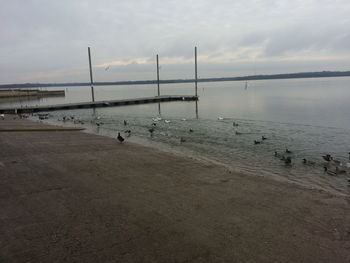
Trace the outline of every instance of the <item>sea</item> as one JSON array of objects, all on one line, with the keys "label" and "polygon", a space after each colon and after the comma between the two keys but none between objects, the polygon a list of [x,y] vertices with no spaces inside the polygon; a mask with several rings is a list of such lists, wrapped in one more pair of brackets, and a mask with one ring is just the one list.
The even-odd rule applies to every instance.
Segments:
[{"label": "sea", "polygon": [[[124,143],[132,142],[192,158],[211,161],[222,164],[235,171],[274,179],[302,185],[308,188],[321,189],[335,194],[350,195],[350,185],[348,181],[350,177],[350,77],[323,78],[237,81],[198,83],[199,102],[169,102],[139,105],[49,112],[49,118],[43,121],[47,123],[68,126],[78,126],[86,128],[85,132],[114,137],[119,133],[126,139]],[[45,105],[91,101],[91,88],[87,86],[76,86],[72,87],[55,87],[41,88],[47,90],[65,90],[65,97],[51,97],[13,102],[0,102],[0,107],[23,107],[33,105]],[[94,86],[95,101],[147,97],[157,95],[157,84],[139,85]],[[161,84],[160,89],[161,95],[193,95],[195,91],[194,83],[175,83],[173,84]],[[329,154],[334,158],[330,163],[322,157]],[[291,163],[285,162],[286,157],[290,157]],[[33,120],[38,120],[38,116],[31,116]]]}]

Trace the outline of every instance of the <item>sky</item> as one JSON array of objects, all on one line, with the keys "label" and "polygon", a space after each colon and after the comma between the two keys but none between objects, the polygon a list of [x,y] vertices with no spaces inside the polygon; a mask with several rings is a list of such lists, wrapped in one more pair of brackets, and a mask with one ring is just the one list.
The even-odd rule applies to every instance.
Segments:
[{"label": "sky", "polygon": [[198,47],[198,78],[242,76],[248,75],[330,70],[350,71],[350,0],[344,0],[159,0],[0,0],[0,84],[17,83],[89,82],[89,70],[87,48],[91,47],[94,81],[115,81],[156,79],[156,54],[159,54],[160,70],[160,79],[194,78],[194,46]]}]

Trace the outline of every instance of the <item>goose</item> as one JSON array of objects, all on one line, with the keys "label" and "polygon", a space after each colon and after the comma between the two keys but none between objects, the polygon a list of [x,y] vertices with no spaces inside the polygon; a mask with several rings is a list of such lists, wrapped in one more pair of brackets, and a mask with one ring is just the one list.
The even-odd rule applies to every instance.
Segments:
[{"label": "goose", "polygon": [[124,139],[120,134],[120,132],[118,132],[118,134],[117,138],[121,144],[124,140]]}]

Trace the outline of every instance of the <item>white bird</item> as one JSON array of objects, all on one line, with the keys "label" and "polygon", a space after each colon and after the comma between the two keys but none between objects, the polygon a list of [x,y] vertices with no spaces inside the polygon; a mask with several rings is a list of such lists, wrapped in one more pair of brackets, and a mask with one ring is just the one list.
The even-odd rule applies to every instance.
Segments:
[{"label": "white bird", "polygon": [[3,121],[5,117],[5,116],[6,115],[2,114],[0,116],[2,119]]},{"label": "white bird", "polygon": [[225,118],[221,117],[218,117],[218,120],[223,120]]},{"label": "white bird", "polygon": [[170,123],[172,121],[166,120],[163,121],[166,123]]}]

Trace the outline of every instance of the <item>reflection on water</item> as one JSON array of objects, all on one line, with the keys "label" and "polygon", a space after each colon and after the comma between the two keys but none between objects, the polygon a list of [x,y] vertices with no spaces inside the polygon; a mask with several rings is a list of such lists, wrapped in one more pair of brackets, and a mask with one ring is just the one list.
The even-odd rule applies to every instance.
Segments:
[{"label": "reflection on water", "polygon": [[[343,173],[333,177],[325,173],[323,168],[326,164],[330,170],[335,170],[335,164],[329,164],[322,159],[322,155],[330,154],[341,162],[340,169],[348,171],[350,144],[350,78],[327,78],[325,79],[308,79],[253,81],[245,89],[245,82],[231,82],[201,83],[198,90],[200,98],[199,102],[177,102],[154,104],[69,111],[51,112],[50,122],[56,122],[64,116],[74,115],[75,119],[82,120],[84,124],[68,121],[61,124],[84,126],[91,132],[115,137],[118,131],[131,130],[131,136],[127,140],[171,151],[179,152],[199,158],[208,158],[222,163],[244,172],[277,178],[338,193],[349,194],[349,189],[347,181],[348,174]],[[154,85],[143,85],[141,86],[95,87],[95,100],[132,98],[157,95]],[[69,87],[63,102],[53,98],[44,99],[33,103],[45,104],[84,101],[91,99],[88,87]],[[191,95],[194,90],[192,84],[173,84],[163,86],[162,94]],[[153,136],[150,137],[149,129],[155,116],[162,116],[163,120],[157,122]],[[286,165],[281,159],[280,155],[291,156],[292,165]],[[262,136],[268,138],[256,146],[253,140],[261,140]],[[309,161],[307,165],[302,163],[303,157]],[[286,148],[292,150],[291,154],[285,153]],[[124,126],[123,120],[128,121],[128,127]],[[95,125],[97,121],[103,123],[99,126]],[[274,156],[274,151],[278,152],[278,158]],[[165,119],[171,121],[165,124]]]}]

